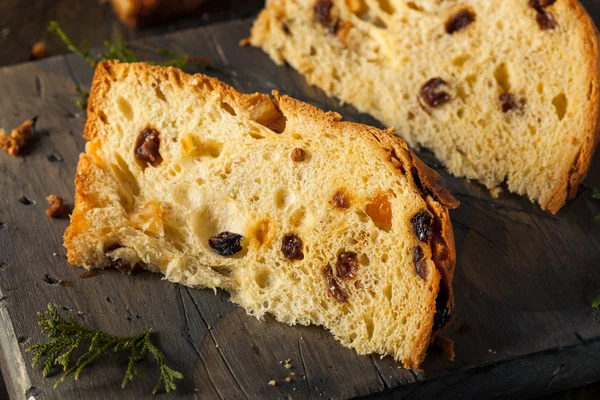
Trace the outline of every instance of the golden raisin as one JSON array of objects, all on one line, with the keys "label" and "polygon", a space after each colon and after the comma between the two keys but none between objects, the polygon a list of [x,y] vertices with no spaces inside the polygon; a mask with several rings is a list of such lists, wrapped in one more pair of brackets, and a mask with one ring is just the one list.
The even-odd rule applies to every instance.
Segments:
[{"label": "golden raisin", "polygon": [[389,231],[392,226],[392,209],[389,197],[389,193],[383,192],[378,192],[372,200],[367,205],[365,210],[367,215],[369,216],[377,227],[385,231]]}]

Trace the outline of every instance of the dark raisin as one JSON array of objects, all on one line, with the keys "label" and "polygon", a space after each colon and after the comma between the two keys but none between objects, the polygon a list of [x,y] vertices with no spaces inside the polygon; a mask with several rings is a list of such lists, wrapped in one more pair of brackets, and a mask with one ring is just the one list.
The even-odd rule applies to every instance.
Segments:
[{"label": "dark raisin", "polygon": [[336,24],[332,15],[333,2],[330,0],[316,0],[314,7],[314,12],[313,21],[320,24],[328,29],[332,29]]},{"label": "dark raisin", "polygon": [[121,259],[115,259],[117,260],[113,260],[112,265],[114,268],[123,274],[127,274],[130,275],[138,269],[141,267],[137,264],[137,263],[133,265]]},{"label": "dark raisin", "polygon": [[441,86],[445,86],[446,82],[442,79],[438,77],[431,79],[425,83],[422,87],[420,91],[420,95],[421,97],[429,107],[437,107],[442,105],[450,100],[450,94],[440,89]]},{"label": "dark raisin", "polygon": [[339,284],[334,277],[331,265],[327,265],[323,271],[328,291],[337,301],[342,302],[347,302],[347,296],[342,289]]},{"label": "dark raisin", "polygon": [[350,205],[350,203],[342,191],[337,191],[334,195],[332,199],[333,200],[333,204],[336,208],[343,209],[347,209]]},{"label": "dark raisin", "polygon": [[214,251],[220,255],[225,256],[230,256],[237,253],[243,249],[240,243],[243,239],[242,235],[225,231],[209,239],[209,245]]},{"label": "dark raisin", "polygon": [[137,160],[141,162],[144,168],[149,164],[156,168],[162,161],[162,158],[159,151],[160,143],[159,132],[153,128],[145,128],[140,133],[136,141],[134,153]]},{"label": "dark raisin", "polygon": [[353,252],[343,252],[338,255],[336,262],[336,269],[337,277],[345,280],[350,279],[354,279],[358,273],[359,265],[357,254]]},{"label": "dark raisin", "polygon": [[301,148],[294,148],[291,153],[290,156],[291,160],[294,162],[299,162],[304,161],[306,156],[306,152]]},{"label": "dark raisin", "polygon": [[302,251],[303,242],[299,237],[294,234],[289,233],[284,236],[282,241],[281,250],[286,258],[290,260],[301,260],[305,257]]},{"label": "dark raisin", "polygon": [[463,10],[465,11],[461,11],[452,17],[446,24],[446,31],[448,34],[452,34],[465,28],[469,25],[475,21],[475,15],[469,11]]},{"label": "dark raisin", "polygon": [[413,249],[413,259],[415,268],[415,272],[423,279],[425,280],[426,279],[427,271],[422,261],[423,261],[424,255],[422,248],[418,246]]},{"label": "dark raisin", "polygon": [[522,111],[523,105],[523,101],[518,101],[514,95],[507,93],[503,93],[505,94],[500,95],[499,100],[500,100],[503,113],[507,113],[511,111]]},{"label": "dark raisin", "polygon": [[430,226],[432,222],[432,218],[428,211],[422,210],[413,216],[411,220],[413,224],[413,231],[420,241],[424,242],[428,242],[431,236],[431,230]]},{"label": "dark raisin", "polygon": [[439,309],[437,309],[434,315],[434,320],[433,331],[434,331],[441,328],[445,326],[448,321],[452,318],[452,310],[446,307]]},{"label": "dark raisin", "polygon": [[529,0],[529,6],[537,10],[548,7],[552,5],[557,1],[555,0]]},{"label": "dark raisin", "polygon": [[555,29],[557,25],[553,15],[550,12],[542,10],[537,12],[536,20],[538,23],[541,29],[546,30]]},{"label": "dark raisin", "polygon": [[104,251],[105,253],[114,251],[115,250],[122,248],[123,246],[118,243],[115,243],[107,246],[105,246]]}]

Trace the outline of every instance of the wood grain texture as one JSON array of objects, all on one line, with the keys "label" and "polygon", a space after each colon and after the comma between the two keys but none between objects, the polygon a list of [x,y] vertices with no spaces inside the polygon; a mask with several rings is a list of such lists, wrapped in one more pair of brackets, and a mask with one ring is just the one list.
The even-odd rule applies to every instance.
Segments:
[{"label": "wood grain texture", "polygon": [[[257,321],[229,302],[226,293],[191,289],[162,281],[158,275],[141,273],[126,277],[112,270],[90,279],[80,279],[81,270],[66,264],[61,236],[69,221],[46,218],[44,197],[53,192],[72,204],[76,161],[85,144],[81,136],[85,116],[75,105],[74,83],[88,87],[93,71],[81,60],[71,55],[0,69],[0,126],[8,128],[37,113],[39,132],[23,158],[0,154],[0,220],[7,225],[0,233],[0,303],[14,329],[0,329],[1,366],[14,399],[37,393],[37,398],[148,398],[156,374],[150,361],[143,369],[149,380],[131,382],[124,391],[119,386],[124,367],[105,360],[84,373],[78,382],[68,381],[53,391],[53,379],[42,379],[40,371],[29,366],[32,355],[23,351],[29,344],[46,340],[36,326],[35,313],[52,301],[88,326],[125,336],[151,326],[169,361],[186,376],[171,398],[343,398],[375,394],[398,398],[477,398],[485,395],[519,397],[556,391],[600,380],[600,313],[589,305],[600,292],[600,225],[592,219],[600,210],[600,203],[583,193],[567,204],[556,217],[545,213],[522,197],[505,193],[493,200],[481,185],[448,175],[428,152],[418,153],[428,164],[439,171],[463,206],[452,213],[459,262],[455,279],[457,314],[447,333],[456,343],[457,359],[452,363],[432,350],[423,366],[425,374],[402,369],[392,359],[358,355],[338,344],[326,331],[316,327],[290,327],[271,320]],[[277,67],[258,49],[238,47],[238,41],[247,35],[250,20],[179,32],[138,42],[136,48],[146,57],[152,48],[165,47],[212,59],[216,68],[204,71],[246,92],[278,90],[328,110],[339,111],[346,119],[378,125],[374,120],[327,97],[288,67]],[[593,167],[586,183],[600,188],[600,172]],[[46,284],[45,275],[74,283],[72,287]],[[289,358],[295,375],[290,383],[284,381],[289,371],[279,362]],[[47,159],[53,150],[61,154],[65,161],[56,164]],[[15,346],[21,351],[23,363],[17,358],[4,356]],[[24,194],[37,203],[26,206],[17,201]],[[273,388],[266,383],[273,379],[279,383]],[[14,374],[21,367],[26,378]]]}]

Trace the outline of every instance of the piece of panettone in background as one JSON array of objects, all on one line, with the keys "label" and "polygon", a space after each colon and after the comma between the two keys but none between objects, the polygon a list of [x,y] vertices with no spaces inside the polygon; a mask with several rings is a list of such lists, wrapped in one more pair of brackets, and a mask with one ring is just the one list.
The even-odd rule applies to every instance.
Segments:
[{"label": "piece of panettone in background", "polygon": [[135,28],[141,27],[151,23],[161,21],[195,11],[207,0],[111,0],[112,7],[120,20],[130,27]]}]

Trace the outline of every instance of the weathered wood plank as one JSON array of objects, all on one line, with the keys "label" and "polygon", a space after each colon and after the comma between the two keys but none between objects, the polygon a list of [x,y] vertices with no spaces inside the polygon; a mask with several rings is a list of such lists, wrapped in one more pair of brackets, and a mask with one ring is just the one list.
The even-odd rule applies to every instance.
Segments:
[{"label": "weathered wood plank", "polygon": [[[152,326],[171,363],[186,376],[174,397],[229,398],[323,397],[340,398],[386,392],[402,397],[464,398],[506,393],[524,395],[560,389],[600,380],[600,315],[589,306],[599,291],[600,225],[592,221],[600,206],[583,193],[556,216],[547,215],[522,197],[505,193],[495,200],[479,185],[449,176],[442,168],[437,168],[463,205],[453,215],[459,262],[455,282],[457,293],[457,316],[447,333],[456,341],[457,358],[454,363],[432,353],[423,366],[426,375],[400,369],[392,359],[361,356],[340,346],[328,333],[317,327],[288,327],[269,318],[260,323],[229,302],[226,293],[185,288],[162,281],[159,276],[144,272],[130,277],[109,270],[91,279],[79,279],[80,270],[66,264],[61,236],[69,220],[49,220],[44,214],[46,194],[55,193],[72,202],[76,160],[85,143],[81,136],[85,115],[75,107],[74,83],[88,86],[92,71],[78,58],[69,55],[0,70],[0,126],[8,128],[37,113],[40,132],[24,157],[16,158],[0,153],[0,220],[8,225],[0,234],[0,283],[5,311],[15,333],[1,328],[2,368],[10,383],[9,392],[20,399],[33,386],[46,398],[130,398],[148,395],[154,382],[133,382],[123,391],[119,387],[123,366],[104,362],[85,373],[77,383],[66,382],[53,392],[53,382],[28,365],[32,355],[22,352],[29,344],[43,340],[36,326],[34,314],[52,300],[89,326],[124,335]],[[248,33],[249,20],[182,32],[138,42],[138,47],[166,47],[213,59],[216,66],[207,72],[247,92],[277,89],[321,107],[340,112],[346,119],[378,124],[373,120],[325,96],[288,67],[277,67],[257,49],[238,47],[238,41]],[[30,384],[6,366],[16,362],[4,356],[7,346],[20,348]],[[44,274],[74,283],[72,287],[44,283]],[[592,168],[587,184],[600,186],[600,173]],[[278,361],[290,359],[295,375],[287,384],[288,370]],[[47,156],[57,150],[65,161],[53,164]],[[17,200],[24,194],[37,203],[26,207]],[[432,167],[437,164],[429,153],[419,153]],[[149,362],[144,371],[151,378],[156,377]],[[266,384],[272,378],[279,383],[274,388]]]}]

